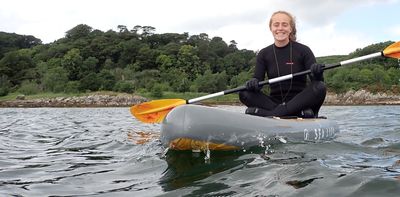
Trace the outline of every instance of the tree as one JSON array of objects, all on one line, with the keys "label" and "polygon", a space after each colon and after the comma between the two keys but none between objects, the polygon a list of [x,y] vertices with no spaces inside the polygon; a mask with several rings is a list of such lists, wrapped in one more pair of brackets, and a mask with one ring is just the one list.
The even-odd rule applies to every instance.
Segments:
[{"label": "tree", "polygon": [[205,92],[209,93],[221,91],[221,90],[226,89],[227,80],[227,76],[225,72],[219,73],[212,73],[211,70],[206,70],[204,74],[205,75],[199,75],[196,79],[194,83],[197,88],[197,91],[201,92]]},{"label": "tree", "polygon": [[0,75],[0,96],[6,96],[8,94],[11,87],[11,85],[10,81],[9,81],[7,76],[3,75]]},{"label": "tree", "polygon": [[31,80],[33,76],[31,74],[29,71],[37,66],[36,65],[33,61],[31,57],[31,55],[27,49],[22,49],[20,50],[14,51],[6,53],[4,57],[0,60],[0,76],[4,75],[8,78],[12,85],[12,86],[22,84],[20,83],[24,80]]},{"label": "tree", "polygon": [[137,25],[136,24],[130,32],[134,33],[135,34],[139,34],[140,32],[138,31],[141,31],[142,27],[143,26]]},{"label": "tree", "polygon": [[206,33],[202,33],[198,35],[193,35],[188,39],[187,44],[193,46],[197,48],[197,52],[198,56],[202,62],[207,62],[211,64],[215,64],[214,63],[213,61],[217,58],[216,54],[212,53],[210,50],[210,39]]},{"label": "tree", "polygon": [[246,71],[243,71],[241,72],[237,75],[233,76],[230,81],[230,85],[232,88],[244,85],[246,81],[250,79],[252,74],[250,72]]},{"label": "tree", "polygon": [[139,64],[139,65],[140,70],[144,70],[151,69],[149,70],[155,69],[157,68],[156,59],[158,57],[159,53],[159,51],[155,49],[151,49],[148,45],[142,45],[142,47],[140,48],[136,57],[136,62],[134,62]]},{"label": "tree", "polygon": [[129,32],[129,31],[125,25],[118,25],[117,28],[118,28],[120,33]]},{"label": "tree", "polygon": [[111,90],[113,89],[116,82],[116,78],[112,75],[110,71],[106,70],[102,70],[98,75],[98,79],[100,82],[100,89],[103,90]]},{"label": "tree", "polygon": [[237,42],[235,40],[231,40],[229,46],[228,47],[230,50],[230,52],[234,52],[238,50],[237,46]]},{"label": "tree", "polygon": [[133,93],[135,89],[134,86],[134,84],[130,81],[119,81],[115,84],[114,91],[120,92]]},{"label": "tree", "polygon": [[142,47],[146,47],[147,46],[140,41],[135,39],[131,39],[131,40],[125,42],[121,42],[119,45],[120,51],[120,56],[118,62],[119,67],[124,68],[126,65],[134,63],[137,59],[138,54],[139,56],[139,51],[140,51]]},{"label": "tree", "polygon": [[141,36],[144,37],[145,37],[149,36],[154,35],[154,31],[157,29],[151,26],[142,26],[142,32]]},{"label": "tree", "polygon": [[66,32],[66,36],[65,36],[67,39],[76,40],[80,38],[84,38],[88,36],[92,32],[93,28],[87,25],[83,24],[80,24],[71,29]]},{"label": "tree", "polygon": [[344,92],[346,89],[346,83],[347,73],[346,69],[337,69],[331,77],[326,77],[325,81],[328,86],[329,87],[335,92]]},{"label": "tree", "polygon": [[67,52],[67,54],[62,58],[61,63],[62,67],[66,69],[68,73],[68,76],[69,80],[79,80],[83,76],[84,70],[85,69],[82,69],[83,58],[80,55],[80,50],[75,48],[74,48]]},{"label": "tree", "polygon": [[101,83],[97,74],[95,73],[89,73],[89,74],[84,76],[80,81],[80,90],[86,90],[97,91],[101,87]]},{"label": "tree", "polygon": [[374,82],[373,79],[373,72],[371,70],[364,68],[365,69],[361,69],[360,72],[359,78],[360,82],[366,85],[372,84]]},{"label": "tree", "polygon": [[167,82],[172,89],[173,91],[180,92],[188,92],[191,84],[191,82],[188,78],[188,74],[183,72],[180,70],[176,68],[170,68],[160,73],[161,81],[166,82]]},{"label": "tree", "polygon": [[39,85],[32,81],[26,80],[24,81],[23,81],[17,91],[17,92],[21,93],[25,95],[33,95],[39,93],[40,91]]},{"label": "tree", "polygon": [[151,96],[158,98],[161,98],[163,95],[162,84],[156,84],[152,87],[151,92]]},{"label": "tree", "polygon": [[158,40],[159,44],[163,46],[166,45],[173,43],[176,44],[185,43],[187,41],[188,37],[188,33],[179,34],[177,33],[166,33],[162,34],[155,34],[158,35]]},{"label": "tree", "polygon": [[382,67],[376,67],[372,72],[373,74],[373,78],[374,82],[383,86],[388,86],[390,82],[390,78],[389,77]]},{"label": "tree", "polygon": [[100,70],[100,66],[98,65],[99,61],[97,58],[93,57],[89,57],[82,62],[82,66],[81,73],[95,72]]},{"label": "tree", "polygon": [[63,92],[65,89],[66,85],[68,82],[68,73],[65,69],[60,66],[49,69],[46,73],[45,72],[42,78],[42,85],[45,91],[56,92]]},{"label": "tree", "polygon": [[133,77],[134,78],[133,82],[134,80],[135,89],[138,89],[143,88],[149,91],[150,91],[153,86],[157,83],[159,82],[160,76],[160,72],[157,70],[143,70],[143,71],[135,73]]},{"label": "tree", "polygon": [[104,63],[104,69],[109,69],[107,70],[112,69],[115,67],[115,63],[110,59],[106,59],[106,61]]},{"label": "tree", "polygon": [[0,59],[3,58],[5,53],[21,49],[25,49],[30,48],[34,46],[41,45],[42,41],[41,40],[30,35],[20,35],[13,33],[0,32]]},{"label": "tree", "polygon": [[174,67],[176,61],[174,57],[167,55],[162,54],[158,56],[156,60],[157,67],[162,71],[165,72],[171,68]]},{"label": "tree", "polygon": [[214,53],[219,57],[223,57],[227,54],[229,53],[229,49],[227,45],[223,40],[221,37],[213,37],[210,42],[210,50]]},{"label": "tree", "polygon": [[190,80],[192,80],[198,75],[203,73],[204,72],[201,66],[201,63],[199,58],[196,54],[195,48],[192,46],[188,45],[184,45],[180,48],[177,59],[176,66],[178,68],[183,72],[188,74]]},{"label": "tree", "polygon": [[388,76],[390,80],[390,84],[395,85],[400,85],[400,69],[392,67],[387,70]]},{"label": "tree", "polygon": [[182,46],[182,44],[174,43],[175,42],[171,42],[167,44],[160,47],[159,49],[162,53],[164,55],[170,55],[176,57],[178,55],[180,47]]},{"label": "tree", "polygon": [[[223,66],[229,76],[234,76],[241,72],[246,66],[248,64],[246,59],[243,57],[241,53],[237,52],[233,53],[231,53],[227,55],[223,58],[224,66]],[[218,72],[221,72],[223,70],[218,70]]]}]

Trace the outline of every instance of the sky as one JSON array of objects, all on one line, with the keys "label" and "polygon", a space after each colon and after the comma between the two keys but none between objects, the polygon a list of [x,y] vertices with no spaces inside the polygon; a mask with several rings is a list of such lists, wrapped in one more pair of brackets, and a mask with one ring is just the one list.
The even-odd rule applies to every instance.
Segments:
[{"label": "sky", "polygon": [[103,31],[113,30],[118,31],[117,25],[124,25],[130,30],[137,25],[154,27],[157,34],[168,33],[189,33],[189,35],[208,34],[210,38],[217,36],[222,38],[228,44],[234,39],[239,49],[245,49],[257,51],[273,43],[273,38],[268,26],[269,20],[273,12],[280,10],[288,11],[296,18],[298,42],[308,45],[317,57],[331,55],[345,55],[358,49],[375,43],[400,40],[400,0],[244,0],[140,0],[2,0],[0,10],[0,31],[25,35],[32,35],[42,40],[43,43],[50,43],[64,37],[66,32],[80,24],[85,24],[95,29]]}]

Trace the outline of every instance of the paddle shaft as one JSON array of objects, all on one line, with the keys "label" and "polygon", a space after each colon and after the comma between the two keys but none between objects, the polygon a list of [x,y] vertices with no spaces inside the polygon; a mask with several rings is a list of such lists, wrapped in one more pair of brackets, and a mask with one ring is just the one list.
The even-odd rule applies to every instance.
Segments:
[{"label": "paddle shaft", "polygon": [[[349,64],[366,60],[378,57],[380,57],[384,56],[383,52],[377,52],[372,54],[371,54],[351,59],[343,61],[339,63],[335,64],[329,64],[325,65],[324,70],[335,68],[340,66]],[[241,91],[246,89],[246,86],[240,86],[235,88],[215,93],[188,100],[187,99],[187,104],[195,103],[200,101],[219,96],[221,96]],[[305,71],[299,72],[298,73],[290,74],[282,76],[268,80],[266,80],[259,82],[259,85],[265,85],[283,81],[294,78],[295,77],[304,75],[312,73],[310,69]]]}]

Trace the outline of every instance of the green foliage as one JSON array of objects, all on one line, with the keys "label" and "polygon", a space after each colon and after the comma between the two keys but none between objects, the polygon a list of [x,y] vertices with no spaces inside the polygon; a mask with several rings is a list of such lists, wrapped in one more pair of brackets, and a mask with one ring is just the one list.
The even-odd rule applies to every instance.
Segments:
[{"label": "green foliage", "polygon": [[176,67],[181,71],[188,74],[189,80],[193,80],[197,75],[202,73],[202,69],[200,60],[198,56],[196,54],[196,48],[192,46],[188,45],[183,45],[180,49],[178,55],[176,63]]},{"label": "green foliage", "polygon": [[89,26],[84,24],[80,24],[75,27],[71,29],[66,32],[66,37],[67,39],[78,40],[76,39],[87,37],[92,31],[92,27]]},{"label": "green foliage", "polygon": [[20,35],[13,33],[0,32],[0,59],[3,58],[5,53],[16,50],[29,48],[42,44],[42,41],[30,35]]},{"label": "green foliage", "polygon": [[13,51],[6,53],[2,59],[0,61],[0,75],[4,75],[7,76],[12,85],[19,85],[24,80],[28,80],[33,79],[30,70],[31,69],[36,67],[36,64],[34,63],[28,50],[24,49],[20,49],[22,50]]},{"label": "green foliage", "polygon": [[156,60],[156,63],[161,70],[168,70],[173,68],[175,64],[176,60],[173,56],[162,54],[158,56]]},{"label": "green foliage", "polygon": [[68,81],[64,90],[64,92],[69,93],[79,93],[80,82],[78,81]]},{"label": "green foliage", "polygon": [[7,76],[3,75],[0,75],[0,96],[6,96],[9,92],[11,85],[10,81],[8,80]]},{"label": "green foliage", "polygon": [[83,77],[80,81],[80,85],[79,89],[82,91],[86,90],[95,91],[99,90],[100,86],[101,88],[101,83],[97,74],[95,73],[89,73],[89,74]]},{"label": "green foliage", "polygon": [[230,81],[230,85],[232,88],[240,86],[245,85],[245,82],[251,78],[252,74],[252,73],[244,71],[241,72],[237,75],[233,76]]},{"label": "green foliage", "polygon": [[387,73],[390,81],[389,84],[398,85],[400,85],[400,68],[396,68],[392,67],[388,69],[386,73]]},{"label": "green foliage", "polygon": [[172,68],[163,73],[160,73],[161,81],[166,82],[167,82],[174,92],[188,92],[191,84],[191,82],[188,78],[188,74],[185,73],[176,68]]},{"label": "green foliage", "polygon": [[207,70],[203,75],[199,75],[194,82],[195,88],[196,86],[197,91],[209,93],[221,91],[227,88],[227,75],[225,72],[219,73],[214,73],[214,74],[209,70]]},{"label": "green foliage", "polygon": [[[118,32],[111,30],[103,32],[84,24],[80,24],[66,32],[65,37],[48,44],[41,44],[40,40],[30,36],[22,36],[0,32],[0,95],[12,93],[18,90],[32,93],[40,91],[51,92],[70,92],[74,93],[90,91],[109,90],[131,93],[135,91],[146,92],[152,97],[156,97],[168,91],[183,93],[191,91],[211,93],[243,85],[251,76],[254,71],[256,60],[256,52],[244,49],[238,50],[236,41],[232,40],[228,44],[220,37],[210,37],[204,33],[197,35],[170,33],[157,34],[154,27],[137,25],[132,28],[122,25],[118,25]],[[335,69],[325,71],[325,80],[330,91],[343,92],[352,89],[356,90],[362,88],[374,91],[400,91],[400,78],[399,61],[388,58],[376,58],[372,60]],[[317,62],[331,64],[355,57],[380,51],[393,42],[389,41],[371,45],[347,55],[319,57]]]},{"label": "green foliage", "polygon": [[98,66],[99,60],[97,58],[93,57],[89,56],[91,57],[89,57],[82,62],[82,69],[81,73],[86,73],[94,71],[98,71],[99,70]]},{"label": "green foliage", "polygon": [[69,74],[68,73],[68,78],[71,80],[78,80],[83,76],[82,67],[83,59],[81,55],[80,57],[80,50],[75,48],[69,50],[64,56],[61,61],[61,66],[66,69]]},{"label": "green foliage", "polygon": [[114,91],[120,92],[131,93],[133,93],[134,92],[135,88],[132,82],[128,81],[119,81],[115,84]]},{"label": "green foliage", "polygon": [[145,71],[138,72],[133,75],[134,87],[137,89],[143,88],[149,90],[157,83],[159,82],[160,74],[161,73],[157,70],[143,70]]},{"label": "green foliage", "polygon": [[16,91],[18,92],[25,95],[31,95],[39,93],[40,91],[39,85],[33,82],[29,81],[23,81],[21,84],[20,88]]},{"label": "green foliage", "polygon": [[[372,44],[361,49],[355,49],[357,50],[349,54],[348,58],[352,58],[370,54],[384,50],[387,47],[391,44],[395,43],[391,41],[386,41],[388,42],[382,42],[374,44]],[[391,67],[397,67],[396,63],[397,61],[396,59],[386,58],[376,58],[372,60],[367,61],[371,64],[377,64],[382,66],[386,69],[390,68]]]},{"label": "green foliage", "polygon": [[113,89],[116,82],[116,78],[114,77],[110,71],[106,70],[102,70],[98,75],[98,79],[100,83],[100,90],[111,90]]},{"label": "green foliage", "polygon": [[2,86],[0,86],[0,97],[8,95],[9,91],[10,90],[6,87]]},{"label": "green foliage", "polygon": [[54,67],[45,72],[42,78],[42,86],[45,91],[57,93],[59,92],[63,92],[65,89],[66,85],[68,82],[68,74],[66,70],[64,68],[60,67]]},{"label": "green foliage", "polygon": [[157,84],[153,86],[151,92],[151,96],[157,98],[161,98],[163,95],[163,89],[162,91],[163,87],[162,84]]}]

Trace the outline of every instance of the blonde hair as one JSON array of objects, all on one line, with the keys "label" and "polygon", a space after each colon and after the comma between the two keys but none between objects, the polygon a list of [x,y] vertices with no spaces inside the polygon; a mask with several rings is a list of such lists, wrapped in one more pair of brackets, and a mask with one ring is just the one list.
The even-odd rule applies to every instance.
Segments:
[{"label": "blonde hair", "polygon": [[276,11],[278,12],[274,12],[271,17],[269,22],[269,26],[271,29],[272,21],[272,17],[276,15],[277,14],[283,14],[287,15],[290,19],[290,26],[292,30],[292,31],[289,36],[289,39],[292,41],[296,41],[297,37],[296,34],[297,32],[295,19],[289,12],[283,11]]}]

